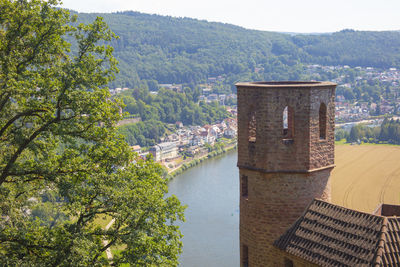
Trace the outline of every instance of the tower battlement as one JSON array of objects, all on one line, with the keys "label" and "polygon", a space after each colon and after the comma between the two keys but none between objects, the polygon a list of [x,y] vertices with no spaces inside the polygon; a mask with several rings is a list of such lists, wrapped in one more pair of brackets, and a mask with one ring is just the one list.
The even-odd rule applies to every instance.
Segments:
[{"label": "tower battlement", "polygon": [[334,122],[335,108],[334,104],[335,92],[335,84],[328,82],[258,82],[254,83],[240,83],[236,84],[238,91],[238,142],[239,148],[238,167],[269,172],[309,172],[313,170],[332,167],[334,163]]}]

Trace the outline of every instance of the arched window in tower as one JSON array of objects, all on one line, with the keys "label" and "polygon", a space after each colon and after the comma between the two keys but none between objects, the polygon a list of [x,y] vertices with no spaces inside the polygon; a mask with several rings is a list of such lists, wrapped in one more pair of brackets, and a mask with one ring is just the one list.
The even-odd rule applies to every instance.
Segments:
[{"label": "arched window in tower", "polygon": [[248,138],[249,142],[256,142],[256,110],[255,112],[254,109],[250,112],[248,128]]},{"label": "arched window in tower", "polygon": [[294,115],[293,108],[289,106],[287,106],[284,108],[283,115],[283,137],[286,139],[292,139],[294,135]]},{"label": "arched window in tower", "polygon": [[327,108],[324,102],[320,104],[319,115],[319,135],[320,139],[326,139],[326,134],[327,116]]}]

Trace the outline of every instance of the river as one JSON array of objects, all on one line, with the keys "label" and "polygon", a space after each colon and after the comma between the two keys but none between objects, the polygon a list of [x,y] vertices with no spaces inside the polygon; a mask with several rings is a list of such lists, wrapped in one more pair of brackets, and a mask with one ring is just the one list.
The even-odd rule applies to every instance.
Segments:
[{"label": "river", "polygon": [[237,150],[234,150],[212,159],[207,160],[177,176],[169,183],[169,194],[174,194],[180,199],[181,203],[188,206],[185,212],[186,222],[180,223],[180,228],[183,234],[183,252],[180,256],[180,266],[187,267],[198,267],[209,266],[207,267],[239,266],[239,181],[238,168],[236,167],[237,159]]}]

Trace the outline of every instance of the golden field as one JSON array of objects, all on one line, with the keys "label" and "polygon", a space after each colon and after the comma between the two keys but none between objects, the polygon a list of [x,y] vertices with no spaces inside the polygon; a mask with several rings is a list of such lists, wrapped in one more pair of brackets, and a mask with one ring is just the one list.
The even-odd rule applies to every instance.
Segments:
[{"label": "golden field", "polygon": [[400,146],[378,145],[336,145],[335,150],[335,162],[336,166],[333,171],[331,180],[332,192],[332,202],[349,208],[371,213],[382,202],[390,204],[400,204]]}]

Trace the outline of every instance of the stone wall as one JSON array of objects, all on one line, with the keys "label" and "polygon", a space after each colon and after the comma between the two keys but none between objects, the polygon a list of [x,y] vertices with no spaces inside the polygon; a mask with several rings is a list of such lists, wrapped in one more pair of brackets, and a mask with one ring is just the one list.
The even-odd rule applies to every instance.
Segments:
[{"label": "stone wall", "polygon": [[279,173],[274,174],[242,169],[240,171],[240,180],[243,176],[247,176],[247,197],[242,196],[242,185],[241,187],[240,210],[240,243],[248,246],[249,260],[249,266],[283,266],[282,259],[276,256],[276,251],[273,246],[273,242],[287,230],[303,213],[314,198],[318,198],[329,202],[331,198],[330,181],[330,169],[301,174]]},{"label": "stone wall", "polygon": [[290,265],[285,265],[285,260],[291,261],[293,263],[293,267],[316,267],[320,265],[313,264],[305,260],[295,256],[289,254],[285,252],[278,249],[279,248],[274,248],[274,254],[275,254],[277,258],[282,259],[283,264],[280,266],[288,266]]},{"label": "stone wall", "polygon": [[[335,92],[334,88],[329,89],[327,90],[315,88],[311,90],[310,129],[309,127],[310,135],[310,162],[309,169],[317,169],[322,167],[329,166],[334,164],[334,142],[335,138],[334,133],[335,127]],[[321,103],[325,103],[327,107],[327,114],[326,135],[326,139],[321,139],[319,133],[319,111]]]},{"label": "stone wall", "polygon": [[[309,91],[305,91],[296,89],[284,89],[268,90],[249,88],[240,88],[238,91],[238,142],[239,150],[238,165],[252,167],[260,169],[266,169],[270,171],[286,168],[293,170],[306,169],[309,155],[308,144],[303,140],[309,140],[309,131],[298,131],[298,128],[308,127],[309,123],[309,106],[298,99],[303,94],[309,94]],[[290,106],[295,110],[294,125],[293,142],[284,143],[283,126],[283,112],[286,106]],[[255,142],[248,142],[248,119],[256,109],[256,138]],[[290,160],[291,164],[284,164]]]},{"label": "stone wall", "polygon": [[[334,86],[308,87],[253,87],[248,85],[238,86],[238,146],[239,150],[238,167],[246,166],[251,168],[270,172],[277,171],[307,171],[334,164],[334,116],[335,112],[334,101],[335,93]],[[286,138],[283,127],[283,112],[286,106],[290,107],[293,111],[293,131],[292,138]],[[319,110],[321,103],[325,103],[327,107],[327,117],[326,138],[321,140],[319,136]],[[250,119],[255,113],[256,131],[254,141],[249,142],[249,135],[253,135],[254,127]]]},{"label": "stone wall", "polygon": [[[334,122],[335,108],[334,104],[335,90],[335,84],[329,83],[302,83],[284,82],[282,83],[248,83],[238,84],[238,164],[241,183],[240,218],[241,266],[248,259],[248,266],[284,266],[285,262],[281,252],[273,246],[273,242],[287,230],[302,214],[315,197],[330,202],[330,175],[334,162]],[[285,130],[283,113],[288,106],[288,129]],[[242,182],[247,180],[246,185]]]}]

